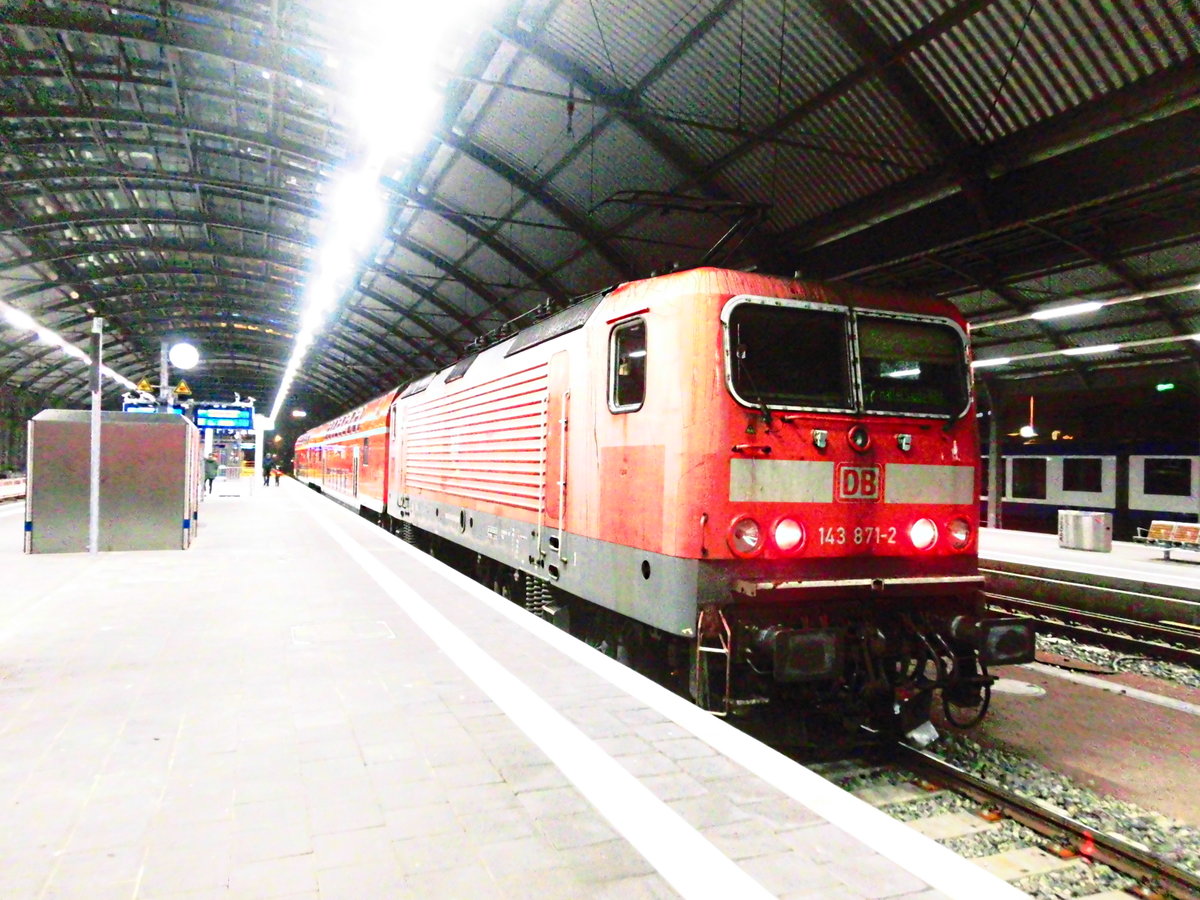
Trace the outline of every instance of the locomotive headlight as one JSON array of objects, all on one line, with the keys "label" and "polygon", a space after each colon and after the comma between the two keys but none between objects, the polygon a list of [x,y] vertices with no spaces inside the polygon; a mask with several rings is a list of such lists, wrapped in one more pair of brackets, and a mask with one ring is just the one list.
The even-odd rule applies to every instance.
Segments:
[{"label": "locomotive headlight", "polygon": [[953,518],[947,525],[947,530],[952,548],[962,549],[970,542],[972,530],[970,523],[964,518]]},{"label": "locomotive headlight", "polygon": [[919,550],[929,550],[936,542],[938,535],[937,527],[933,521],[927,518],[920,518],[909,528],[909,536],[915,548]]},{"label": "locomotive headlight", "polygon": [[746,557],[754,555],[762,549],[762,534],[759,524],[753,518],[743,517],[734,521],[729,530],[729,543],[734,553],[740,556]]},{"label": "locomotive headlight", "polygon": [[799,547],[803,544],[805,536],[803,528],[798,522],[789,518],[782,518],[774,525],[774,542],[780,551],[789,552]]}]

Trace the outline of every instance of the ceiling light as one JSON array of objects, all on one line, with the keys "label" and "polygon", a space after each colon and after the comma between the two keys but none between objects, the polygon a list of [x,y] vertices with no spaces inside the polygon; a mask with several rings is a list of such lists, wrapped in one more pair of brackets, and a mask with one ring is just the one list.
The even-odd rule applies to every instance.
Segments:
[{"label": "ceiling light", "polygon": [[4,307],[5,318],[10,324],[17,328],[25,330],[36,330],[37,326],[33,319],[25,313],[12,307]]},{"label": "ceiling light", "polygon": [[[347,291],[353,287],[373,249],[381,242],[392,198],[382,183],[383,173],[395,169],[398,161],[412,155],[433,132],[443,95],[438,85],[438,69],[450,52],[458,52],[464,33],[498,5],[494,0],[458,0],[426,5],[360,1],[346,4],[340,23],[350,37],[345,50],[335,46],[324,58],[329,69],[343,68],[344,110],[354,140],[353,161],[317,190],[324,196],[320,241],[299,312],[295,341],[268,419],[274,422],[308,349]],[[359,31],[369,40],[352,40]],[[338,65],[343,56],[348,64]]]},{"label": "ceiling light", "polygon": [[1079,355],[1108,353],[1120,349],[1120,344],[1107,344],[1098,346],[1067,348],[1060,351],[1063,355],[1074,356]]},{"label": "ceiling light", "polygon": [[1093,312],[1101,308],[1103,304],[1097,301],[1089,301],[1071,305],[1039,310],[1030,313],[1030,318],[1036,320],[1048,320]]},{"label": "ceiling light", "polygon": [[983,368],[1003,366],[1009,364],[1012,360],[1008,357],[996,357],[998,358],[980,359],[976,359],[971,364],[973,368]]},{"label": "ceiling light", "polygon": [[185,370],[193,368],[199,362],[199,353],[193,345],[185,342],[173,344],[169,351],[168,357],[172,366]]}]

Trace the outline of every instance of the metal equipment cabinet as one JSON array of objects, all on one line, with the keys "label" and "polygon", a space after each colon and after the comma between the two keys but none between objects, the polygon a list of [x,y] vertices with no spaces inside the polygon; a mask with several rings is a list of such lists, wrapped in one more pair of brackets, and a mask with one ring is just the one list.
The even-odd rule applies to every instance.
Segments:
[{"label": "metal equipment cabinet", "polygon": [[[193,423],[178,415],[105,412],[101,414],[99,550],[107,550],[187,549],[195,533],[198,517],[201,464],[199,432]],[[90,412],[82,410],[44,410],[29,422],[25,552],[84,552],[88,550],[89,511]]]},{"label": "metal equipment cabinet", "polygon": [[1058,510],[1058,526],[1059,546],[1063,548],[1110,552],[1112,548],[1112,517],[1111,513],[1073,510]]}]

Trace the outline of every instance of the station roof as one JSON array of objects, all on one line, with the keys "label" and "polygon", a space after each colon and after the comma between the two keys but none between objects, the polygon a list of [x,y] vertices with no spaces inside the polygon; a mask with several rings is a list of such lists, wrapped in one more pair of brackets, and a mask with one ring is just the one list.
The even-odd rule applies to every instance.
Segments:
[{"label": "station roof", "polygon": [[[935,293],[955,300],[971,321],[977,358],[1010,362],[980,370],[994,384],[1095,386],[1149,377],[1197,378],[1200,321],[1200,6],[1187,0],[1081,0],[1069,3],[1004,0],[492,0],[439,58],[441,109],[413,148],[382,171],[388,209],[380,234],[299,370],[285,408],[304,407],[319,421],[457,358],[470,341],[516,314],[608,285],[702,262]],[[200,400],[274,396],[302,325],[301,299],[321,245],[323,200],[339,168],[360,151],[350,130],[344,73],[374,35],[347,18],[348,3],[314,0],[14,0],[0,4],[0,310],[0,385],[73,403],[87,396],[86,368],[29,329],[20,312],[85,349],[93,315],[106,318],[106,363],[133,380],[156,377],[161,340],[183,337],[200,346],[204,362],[186,378]],[[1032,314],[1087,301],[1101,305],[1069,318],[1035,318]],[[397,55],[424,38],[417,25],[393,39]]]}]

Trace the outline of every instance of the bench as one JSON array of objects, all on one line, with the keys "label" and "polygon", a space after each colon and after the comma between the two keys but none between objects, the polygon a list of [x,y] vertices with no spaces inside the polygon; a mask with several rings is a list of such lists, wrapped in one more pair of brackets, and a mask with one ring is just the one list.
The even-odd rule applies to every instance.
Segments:
[{"label": "bench", "polygon": [[5,500],[18,498],[24,496],[26,491],[26,480],[24,477],[16,478],[0,479],[0,501]]},{"label": "bench", "polygon": [[1166,520],[1153,520],[1149,528],[1138,528],[1133,541],[1161,548],[1164,553],[1164,559],[1171,560],[1173,552],[1187,561],[1200,562],[1200,524],[1178,522]]}]

